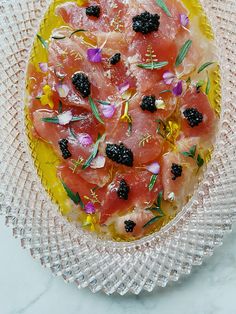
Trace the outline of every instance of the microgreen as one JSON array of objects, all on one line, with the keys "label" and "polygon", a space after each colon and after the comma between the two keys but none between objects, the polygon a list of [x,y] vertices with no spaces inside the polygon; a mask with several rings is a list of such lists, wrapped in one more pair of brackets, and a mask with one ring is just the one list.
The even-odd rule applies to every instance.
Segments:
[{"label": "microgreen", "polygon": [[200,169],[204,164],[204,159],[200,156],[202,155],[198,154],[197,159],[197,164]]},{"label": "microgreen", "polygon": [[198,91],[199,91],[201,87],[205,84],[205,81],[203,80],[199,80],[196,85],[197,92]]},{"label": "microgreen", "polygon": [[162,61],[164,62],[154,62],[142,64],[140,64],[136,65],[140,68],[149,70],[160,69],[166,66],[167,64],[168,66],[168,62],[166,61]]},{"label": "microgreen", "polygon": [[65,182],[61,181],[62,184],[68,196],[76,205],[80,205],[83,209],[84,208],[84,204],[78,192],[76,193],[75,193],[67,186]]},{"label": "microgreen", "polygon": [[154,187],[157,180],[158,175],[153,174],[151,177],[150,182],[148,187],[150,192],[151,191],[152,191]]},{"label": "microgreen", "polygon": [[197,145],[192,146],[189,151],[190,152],[183,152],[182,155],[184,155],[186,157],[195,158],[196,153]]},{"label": "microgreen", "polygon": [[206,69],[206,68],[215,63],[216,62],[208,62],[204,63],[201,67],[200,65],[200,68],[199,68],[197,73],[200,73]]},{"label": "microgreen", "polygon": [[167,16],[171,17],[172,16],[171,13],[168,8],[164,1],[165,0],[156,0],[157,5],[167,14]]},{"label": "microgreen", "polygon": [[148,210],[157,212],[157,215],[154,217],[143,226],[143,228],[145,228],[149,226],[158,221],[165,216],[164,212],[162,211],[161,207],[163,196],[163,192],[159,192],[156,203],[154,203],[152,207],[145,209]]},{"label": "microgreen", "polygon": [[96,119],[102,124],[104,124],[104,122],[101,118],[97,107],[92,98],[91,97],[90,95],[89,97],[89,103],[92,111]]},{"label": "microgreen", "polygon": [[98,136],[92,152],[84,164],[82,168],[84,170],[88,168],[92,162],[96,157],[97,156],[100,142],[104,139],[104,136],[101,136],[99,133]]},{"label": "microgreen", "polygon": [[44,48],[48,50],[48,44],[45,39],[42,38],[41,35],[37,34],[37,37],[41,43]]},{"label": "microgreen", "polygon": [[187,40],[183,46],[182,46],[178,55],[176,59],[176,61],[175,66],[178,67],[181,63],[182,65],[182,63],[186,56],[189,51],[190,48],[192,44],[192,40]]}]

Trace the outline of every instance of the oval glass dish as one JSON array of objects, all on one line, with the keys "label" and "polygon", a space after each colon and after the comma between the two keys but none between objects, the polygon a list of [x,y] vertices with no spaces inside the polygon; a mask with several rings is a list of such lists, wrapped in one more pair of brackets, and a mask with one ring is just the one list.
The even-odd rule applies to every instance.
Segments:
[{"label": "oval glass dish", "polygon": [[[222,78],[222,112],[219,131],[212,161],[209,163],[202,182],[191,200],[174,220],[159,231],[138,241],[121,243],[100,239],[95,235],[78,228],[64,219],[45,191],[35,170],[26,139],[24,121],[24,88],[25,72],[30,51],[37,30],[50,1],[11,1],[7,0],[0,5],[0,33],[1,45],[0,52],[1,58],[0,67],[2,76],[0,94],[0,146],[0,213],[5,216],[6,224],[12,227],[14,236],[20,238],[22,246],[29,249],[33,257],[41,260],[42,265],[49,267],[55,275],[62,275],[67,282],[75,282],[78,287],[88,287],[94,292],[101,290],[108,294],[116,292],[122,295],[129,292],[137,294],[144,290],[151,291],[156,287],[164,287],[170,281],[177,281],[181,275],[190,273],[193,265],[201,265],[204,257],[212,254],[215,247],[221,244],[225,233],[231,230],[236,215],[235,200],[235,152],[236,110],[232,99],[236,99],[235,86],[235,73],[236,65],[234,60],[236,37],[234,32],[236,8],[234,1],[230,0],[226,3],[220,0],[202,1],[205,12],[211,23],[216,37],[216,47],[224,47],[218,51]],[[194,10],[201,9],[197,4]]]}]

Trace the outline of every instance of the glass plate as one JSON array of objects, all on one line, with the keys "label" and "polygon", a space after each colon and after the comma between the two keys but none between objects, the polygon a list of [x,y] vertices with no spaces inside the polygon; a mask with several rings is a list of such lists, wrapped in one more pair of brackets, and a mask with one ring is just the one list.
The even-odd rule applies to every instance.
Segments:
[{"label": "glass plate", "polygon": [[88,287],[94,292],[101,290],[108,294],[116,292],[122,295],[129,292],[137,294],[144,290],[151,291],[156,287],[165,287],[169,281],[176,281],[184,274],[190,274],[193,265],[201,265],[205,257],[211,255],[216,247],[222,244],[224,234],[231,230],[233,222],[236,218],[236,178],[235,174],[236,162],[236,108],[234,104],[236,97],[236,32],[236,4],[235,0],[206,0],[202,2],[215,32],[222,73],[222,106],[221,125],[214,154],[203,180],[191,201],[177,217],[177,218],[159,232],[138,241],[130,243],[118,243],[102,240],[77,228],[68,222],[59,214],[57,206],[53,204],[43,188],[37,175],[26,142],[24,124],[24,75],[31,45],[38,26],[50,1],[46,0],[2,0],[0,6],[0,71],[1,75],[0,98],[0,212],[5,218],[6,224],[12,228],[14,236],[20,238],[22,247],[29,249],[33,257],[41,260],[42,265],[49,267],[55,275],[62,275],[67,282],[75,282],[78,287]]}]

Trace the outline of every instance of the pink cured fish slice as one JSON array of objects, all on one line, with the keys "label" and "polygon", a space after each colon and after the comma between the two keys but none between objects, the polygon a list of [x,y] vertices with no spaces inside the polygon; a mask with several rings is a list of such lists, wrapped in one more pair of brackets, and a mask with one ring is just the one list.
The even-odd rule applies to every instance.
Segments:
[{"label": "pink cured fish slice", "polygon": [[[56,14],[61,16],[66,23],[75,29],[88,29],[91,31],[97,31],[95,30],[104,31],[118,31],[121,19],[127,14],[127,5],[125,5],[123,1],[115,0],[100,0],[102,1],[95,0],[93,2],[83,6],[82,7],[73,2],[67,2],[61,5],[56,8]],[[101,12],[99,18],[88,16],[86,14],[86,7],[90,5],[99,5]]]},{"label": "pink cured fish slice", "polygon": [[[101,212],[100,221],[101,224],[105,223],[114,214],[123,214],[131,210],[135,207],[144,209],[148,207],[148,205],[152,204],[162,188],[160,176],[157,181],[152,191],[149,191],[148,186],[150,181],[151,175],[148,171],[129,170],[123,173],[117,174],[112,182],[108,186],[106,194],[104,200],[105,200],[101,208]],[[117,192],[120,182],[123,178],[129,186],[130,190],[128,200],[123,200],[118,197]]]},{"label": "pink cured fish slice", "polygon": [[[190,137],[200,137],[204,141],[212,141],[217,125],[217,119],[211,107],[208,99],[206,95],[201,92],[199,93],[196,92],[196,89],[192,88],[193,89],[189,89],[180,101],[180,110],[182,114],[182,119],[181,123],[183,132],[185,136]],[[193,127],[190,126],[186,118],[184,117],[183,112],[189,108],[193,108],[198,110],[203,116],[203,122],[197,126]]]}]

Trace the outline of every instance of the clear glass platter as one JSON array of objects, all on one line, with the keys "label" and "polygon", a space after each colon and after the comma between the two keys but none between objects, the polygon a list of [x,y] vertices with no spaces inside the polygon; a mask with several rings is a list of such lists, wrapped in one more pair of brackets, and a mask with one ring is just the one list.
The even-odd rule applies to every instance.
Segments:
[{"label": "clear glass platter", "polygon": [[102,240],[77,228],[64,219],[43,188],[36,173],[27,144],[24,126],[24,83],[25,71],[35,33],[50,2],[49,0],[2,0],[0,4],[0,68],[1,72],[0,95],[0,212],[5,218],[6,224],[13,229],[13,235],[20,239],[22,247],[29,249],[33,257],[39,259],[43,266],[48,266],[55,275],[61,275],[67,282],[73,282],[79,287],[88,287],[94,292],[101,290],[108,294],[117,293],[121,294],[132,293],[138,294],[143,290],[151,291],[157,287],[165,287],[169,281],[176,281],[183,275],[190,274],[193,265],[201,265],[205,257],[213,254],[215,248],[222,244],[224,235],[231,230],[236,217],[236,108],[235,104],[236,94],[236,32],[236,4],[235,0],[202,0],[203,6],[215,32],[222,77],[222,114],[215,152],[202,181],[192,200],[176,218],[159,232],[140,240],[129,243],[120,243]]}]

